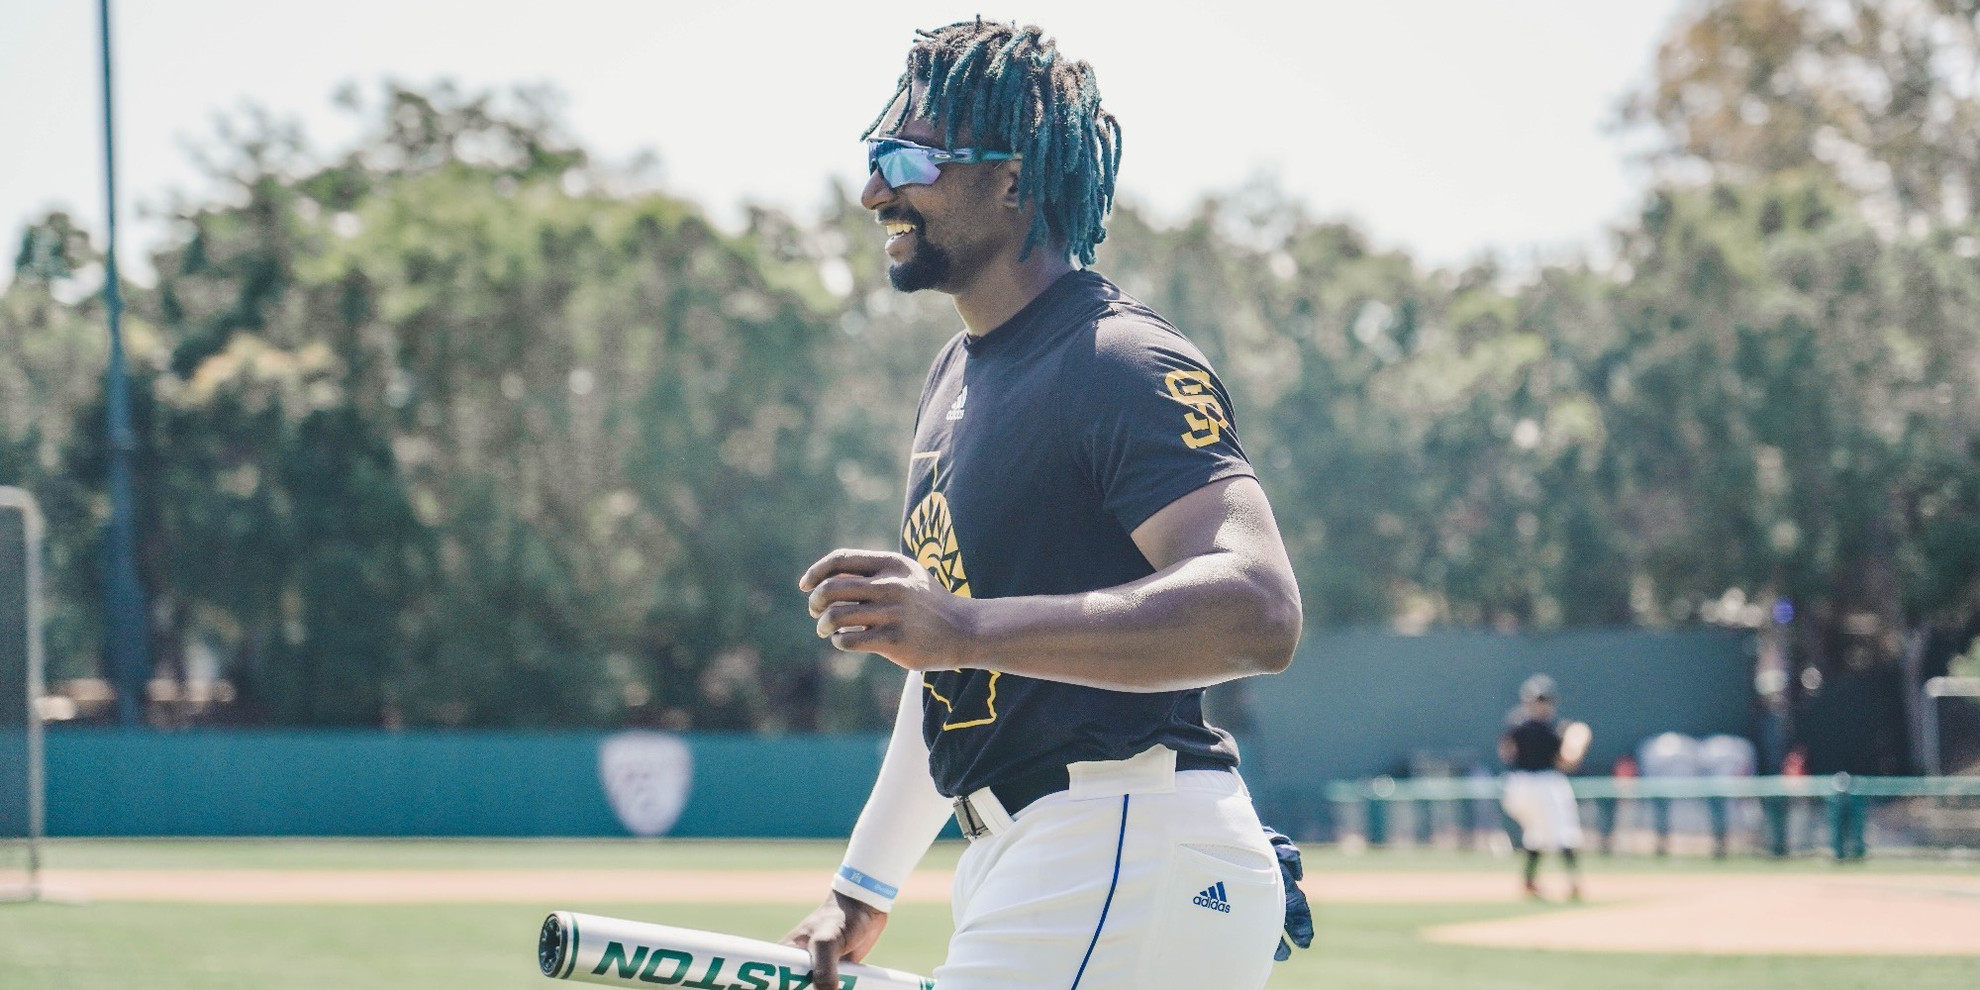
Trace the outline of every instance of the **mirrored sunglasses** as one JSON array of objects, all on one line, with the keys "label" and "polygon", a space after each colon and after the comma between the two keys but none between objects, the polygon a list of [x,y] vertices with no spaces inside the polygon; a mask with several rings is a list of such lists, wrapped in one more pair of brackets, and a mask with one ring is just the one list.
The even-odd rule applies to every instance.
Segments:
[{"label": "mirrored sunglasses", "polygon": [[869,176],[877,170],[890,187],[933,183],[940,175],[939,166],[946,163],[963,163],[989,162],[1018,159],[1016,153],[965,148],[943,149],[926,146],[895,138],[868,139]]}]

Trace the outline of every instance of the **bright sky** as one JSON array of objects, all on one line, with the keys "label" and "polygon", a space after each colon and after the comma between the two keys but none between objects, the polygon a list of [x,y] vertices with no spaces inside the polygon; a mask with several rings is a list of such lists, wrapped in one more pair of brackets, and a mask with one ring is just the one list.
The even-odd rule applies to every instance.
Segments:
[{"label": "bright sky", "polygon": [[[1042,24],[1067,54],[1095,64],[1105,103],[1124,125],[1123,196],[1174,219],[1201,197],[1268,173],[1322,216],[1353,218],[1382,245],[1404,247],[1433,264],[1459,263],[1491,249],[1513,262],[1576,251],[1602,254],[1605,228],[1631,215],[1646,180],[1609,127],[1621,96],[1647,78],[1656,44],[1684,0],[1318,0],[1314,2],[1021,0],[983,15]],[[978,13],[917,0],[719,2],[348,0],[323,5],[256,0],[113,3],[122,261],[142,279],[141,251],[166,233],[156,216],[179,195],[208,189],[187,148],[212,140],[216,120],[251,103],[301,123],[317,148],[333,149],[356,133],[352,117],[331,105],[333,91],[350,81],[372,96],[387,77],[418,85],[449,78],[470,89],[547,82],[566,95],[566,118],[585,145],[612,162],[655,151],[662,185],[733,223],[744,199],[812,215],[833,180],[856,187],[865,163],[855,138],[891,91],[913,30]],[[87,0],[0,0],[0,261],[10,261],[22,225],[51,208],[64,208],[100,232],[103,214],[96,4]]]}]

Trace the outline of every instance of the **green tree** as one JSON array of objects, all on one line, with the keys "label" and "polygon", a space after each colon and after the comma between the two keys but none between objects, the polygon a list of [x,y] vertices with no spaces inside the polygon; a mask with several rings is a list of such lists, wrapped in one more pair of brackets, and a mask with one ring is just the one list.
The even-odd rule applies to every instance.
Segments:
[{"label": "green tree", "polygon": [[1625,116],[1663,132],[1663,158],[1702,163],[1721,180],[1743,183],[1787,170],[1823,171],[1856,194],[1876,203],[1880,222],[1966,222],[1980,209],[1980,113],[1980,4],[1970,0],[1712,0],[1690,6],[1658,51],[1654,81],[1630,101]]},{"label": "green tree", "polygon": [[[181,207],[182,235],[156,254],[157,287],[130,289],[145,577],[158,601],[157,652],[169,672],[212,649],[242,688],[246,716],[284,724],[613,725],[751,729],[879,727],[899,685],[891,664],[834,654],[814,638],[793,580],[829,546],[897,544],[906,442],[928,360],[961,325],[944,296],[893,292],[870,216],[844,195],[815,223],[756,209],[740,233],[718,231],[695,208],[594,163],[560,131],[548,96],[475,97],[444,88],[345,100],[373,123],[355,147],[326,160],[277,123],[254,115],[223,133],[212,165],[226,193]],[[1190,333],[1222,371],[1300,576],[1310,623],[1522,628],[1725,620],[1729,602],[1783,594],[1803,606],[1812,657],[1847,670],[1888,660],[1904,631],[1969,622],[1980,599],[1979,389],[1980,234],[1966,222],[1897,226],[1830,161],[1785,153],[1806,129],[1739,135],[1679,78],[1726,82],[1743,46],[1814,36],[1802,6],[1756,2],[1699,7],[1676,41],[1725,64],[1666,59],[1659,85],[1688,96],[1656,105],[1675,155],[1706,156],[1723,182],[1659,187],[1618,235],[1615,269],[1559,264],[1513,279],[1491,262],[1432,272],[1260,184],[1206,200],[1184,224],[1163,228],[1128,206],[1114,215],[1099,267]],[[56,215],[28,230],[0,308],[0,344],[23,359],[0,365],[0,479],[29,482],[56,518],[60,620],[73,657],[95,650],[94,546],[100,524],[102,338],[86,239]],[[1800,119],[1772,110],[1737,116],[1737,127]],[[1761,30],[1773,10],[1803,33]],[[1919,6],[1871,12],[1909,25]]]},{"label": "green tree", "polygon": [[[300,647],[330,636],[323,650],[362,649],[367,637],[339,633],[342,615],[382,616],[367,665],[335,665],[379,682],[373,717],[427,724],[582,724],[646,718],[668,725],[753,728],[769,714],[763,686],[806,677],[820,654],[790,585],[838,522],[839,487],[816,427],[831,387],[816,358],[830,325],[813,307],[819,292],[790,284],[791,260],[764,256],[755,237],[725,238],[678,200],[611,192],[612,177],[560,136],[543,98],[500,107],[490,98],[388,90],[375,133],[334,165],[298,171],[280,132],[249,132],[233,171],[246,205],[209,207],[191,214],[192,238],[159,258],[161,315],[178,331],[173,368],[185,384],[231,379],[227,369],[275,364],[298,375],[285,400],[252,407],[289,423],[295,446],[249,443],[295,473],[262,477],[347,481],[326,491],[322,514],[296,520],[305,531],[344,522],[342,538],[286,565],[284,592],[256,614],[280,617],[291,641],[257,682],[300,696],[323,678]],[[233,421],[218,389],[189,397],[211,426]],[[234,527],[284,544],[280,526],[264,521]]]},{"label": "green tree", "polygon": [[[102,277],[100,255],[66,214],[54,212],[23,231],[12,282],[0,296],[0,416],[0,484],[24,487],[35,495],[48,522],[47,559],[49,592],[46,633],[51,678],[91,676],[97,671],[90,659],[100,648],[103,629],[97,581],[97,533],[108,514],[98,488],[66,469],[65,451],[83,434],[101,434],[104,428],[100,398],[108,342],[97,289]],[[135,319],[126,325],[128,346],[135,356],[155,349],[157,338],[150,327]]]},{"label": "green tree", "polygon": [[1854,668],[1896,657],[1902,631],[1924,623],[1958,621],[1980,601],[1980,562],[1970,538],[1979,522],[1980,420],[1973,405],[1956,400],[1980,387],[1972,361],[1980,336],[1970,315],[1980,299],[1980,272],[1958,255],[1956,230],[1914,241],[1887,242],[1848,209],[1848,198],[1823,180],[1786,176],[1761,186],[1665,194],[1655,201],[1625,249],[1635,276],[1618,290],[1618,307],[1629,335],[1612,375],[1613,429],[1639,487],[1633,496],[1645,575],[1659,588],[1651,614],[1668,607],[1680,615],[1725,588],[1772,589],[1806,605],[1818,624],[1817,650]]},{"label": "green tree", "polygon": [[[1980,100],[1980,7],[1968,0],[1856,0],[1832,5],[1794,0],[1724,0],[1692,7],[1661,48],[1654,83],[1632,101],[1627,116],[1661,131],[1663,160],[1702,165],[1720,181],[1710,192],[1661,193],[1630,238],[1649,263],[1637,265],[1635,312],[1650,315],[1634,354],[1661,353],[1697,408],[1720,399],[1729,409],[1688,411],[1674,421],[1732,447],[1693,487],[1722,528],[1706,537],[1726,542],[1696,577],[1768,573],[1770,583],[1816,605],[1808,652],[1856,668],[1896,656],[1903,630],[1969,627],[1976,615],[1973,554],[1974,414],[1973,317],[1976,207],[1980,207]],[[1674,360],[1685,352],[1714,355],[1728,370]],[[1643,447],[1648,458],[1681,445],[1652,438]]]}]

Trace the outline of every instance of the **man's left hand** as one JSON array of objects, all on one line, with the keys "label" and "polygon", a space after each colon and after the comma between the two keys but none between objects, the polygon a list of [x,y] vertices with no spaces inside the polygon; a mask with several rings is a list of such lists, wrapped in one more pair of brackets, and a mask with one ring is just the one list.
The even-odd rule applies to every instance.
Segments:
[{"label": "man's left hand", "polygon": [[1283,932],[1274,954],[1274,961],[1289,960],[1293,946],[1304,949],[1310,947],[1314,937],[1314,923],[1307,898],[1296,883],[1303,878],[1303,866],[1297,846],[1286,836],[1266,826],[1265,831],[1278,863],[1285,889],[1285,918]]},{"label": "man's left hand", "polygon": [[843,652],[874,652],[907,670],[951,669],[963,666],[968,647],[969,600],[953,594],[938,585],[931,574],[914,560],[898,553],[843,549],[833,551],[812,565],[799,580],[799,590],[809,593],[809,612],[817,621],[817,633]]}]

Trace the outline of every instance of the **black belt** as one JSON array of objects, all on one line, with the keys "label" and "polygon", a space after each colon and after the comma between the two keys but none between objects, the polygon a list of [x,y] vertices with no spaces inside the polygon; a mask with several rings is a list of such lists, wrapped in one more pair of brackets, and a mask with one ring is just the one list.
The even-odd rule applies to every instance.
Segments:
[{"label": "black belt", "polygon": [[[1007,814],[1014,816],[1040,798],[1069,789],[1070,775],[1067,766],[1057,765],[989,784],[988,789],[995,795]],[[1200,755],[1177,753],[1176,770],[1232,770],[1230,763]]]}]

